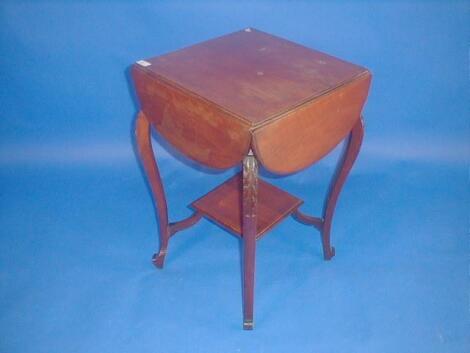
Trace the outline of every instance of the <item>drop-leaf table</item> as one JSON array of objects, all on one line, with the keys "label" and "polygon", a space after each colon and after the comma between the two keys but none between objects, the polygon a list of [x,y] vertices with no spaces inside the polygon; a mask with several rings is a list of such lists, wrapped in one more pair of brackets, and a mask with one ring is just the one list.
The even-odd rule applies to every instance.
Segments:
[{"label": "drop-leaf table", "polygon": [[[340,191],[358,154],[363,136],[363,123],[361,112],[369,90],[371,75],[367,69],[252,28],[242,30],[167,54],[139,61],[133,65],[132,74],[141,107],[136,119],[136,140],[141,160],[154,198],[159,225],[160,248],[153,258],[154,265],[162,268],[170,238],[177,232],[194,224],[202,217],[206,217],[242,238],[243,246],[243,328],[253,329],[253,301],[256,240],[290,214],[304,224],[315,226],[320,232],[325,260],[330,260],[336,253],[330,242],[330,232],[333,214]],[[191,204],[194,213],[186,219],[173,223],[169,222],[165,193],[151,145],[151,126],[183,155],[207,167],[225,169],[241,165],[242,171]],[[346,140],[344,151],[330,185],[321,217],[306,215],[299,210],[302,200],[258,178],[259,165],[272,173],[284,175],[299,171],[318,161],[342,141]]]}]

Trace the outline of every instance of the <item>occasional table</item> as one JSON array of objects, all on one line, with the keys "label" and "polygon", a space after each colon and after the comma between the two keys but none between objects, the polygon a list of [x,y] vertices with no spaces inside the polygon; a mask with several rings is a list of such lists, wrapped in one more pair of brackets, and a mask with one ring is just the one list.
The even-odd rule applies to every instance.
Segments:
[{"label": "occasional table", "polygon": [[[132,72],[140,107],[136,122],[136,138],[139,154],[154,198],[159,227],[160,248],[153,258],[155,266],[162,268],[170,239],[175,233],[189,227],[204,216],[242,239],[243,245],[243,328],[253,329],[253,302],[256,241],[287,216],[291,215],[300,222],[313,226],[320,231],[324,257],[327,261],[336,254],[330,243],[330,232],[333,214],[340,191],[358,154],[363,136],[363,123],[361,112],[369,90],[371,75],[367,69],[252,28],[248,28],[164,55],[139,61],[133,65]],[[242,171],[189,205],[194,212],[189,218],[175,222],[169,222],[165,192],[151,146],[151,126],[173,146],[190,159],[210,168],[227,169],[241,164]],[[323,213],[319,218],[300,212],[302,200],[258,178],[258,167],[279,175],[294,173],[316,163],[344,139],[346,143],[324,203]]]}]

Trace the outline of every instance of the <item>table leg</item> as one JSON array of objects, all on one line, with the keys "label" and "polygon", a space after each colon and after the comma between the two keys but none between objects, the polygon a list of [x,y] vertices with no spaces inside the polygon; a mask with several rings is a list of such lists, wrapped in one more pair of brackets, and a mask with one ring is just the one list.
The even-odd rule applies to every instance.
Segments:
[{"label": "table leg", "polygon": [[362,116],[353,127],[347,140],[345,148],[337,167],[329,188],[328,195],[325,201],[323,212],[323,222],[321,229],[322,242],[324,257],[327,260],[331,259],[335,254],[335,249],[330,244],[330,234],[332,219],[338,197],[348,175],[357,157],[362,143],[364,132],[364,125]]},{"label": "table leg", "polygon": [[257,213],[257,199],[258,177],[258,166],[256,158],[251,152],[243,159],[243,200],[242,204],[243,222],[242,227],[243,235],[242,239],[243,243],[243,293],[244,315],[243,328],[247,330],[253,329],[253,314],[254,292],[255,251],[256,245]]},{"label": "table leg", "polygon": [[167,250],[168,242],[170,236],[170,232],[166,199],[159,171],[152,149],[150,129],[150,124],[145,115],[141,112],[139,112],[136,122],[136,126],[135,131],[138,150],[145,173],[152,192],[153,199],[157,213],[157,217],[159,225],[160,247],[158,254],[154,254],[152,262],[158,267],[162,269]]}]

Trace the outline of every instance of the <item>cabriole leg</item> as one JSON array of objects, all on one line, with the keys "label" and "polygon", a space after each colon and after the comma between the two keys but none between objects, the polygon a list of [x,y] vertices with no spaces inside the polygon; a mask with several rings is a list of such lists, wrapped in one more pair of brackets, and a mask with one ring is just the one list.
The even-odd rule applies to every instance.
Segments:
[{"label": "cabriole leg", "polygon": [[250,154],[246,156],[243,161],[243,197],[242,206],[243,222],[242,227],[243,235],[242,239],[243,243],[243,299],[244,315],[243,328],[247,330],[253,329],[253,315],[254,293],[255,250],[256,246],[257,212],[258,167],[256,159],[250,150]]},{"label": "cabriole leg", "polygon": [[362,143],[364,132],[364,126],[362,116],[354,126],[346,142],[346,146],[339,162],[335,173],[331,182],[327,197],[325,201],[323,212],[323,224],[321,228],[322,244],[325,261],[331,259],[335,254],[335,250],[330,243],[330,234],[332,219],[337,201],[342,188],[349,173],[357,157]]},{"label": "cabriole leg", "polygon": [[136,122],[136,127],[135,129],[138,152],[149,184],[151,189],[153,199],[155,206],[159,225],[160,247],[159,252],[153,256],[153,262],[158,268],[162,268],[167,250],[170,231],[168,221],[168,215],[166,199],[160,175],[152,149],[150,129],[150,124],[145,115],[141,112],[139,112]]}]

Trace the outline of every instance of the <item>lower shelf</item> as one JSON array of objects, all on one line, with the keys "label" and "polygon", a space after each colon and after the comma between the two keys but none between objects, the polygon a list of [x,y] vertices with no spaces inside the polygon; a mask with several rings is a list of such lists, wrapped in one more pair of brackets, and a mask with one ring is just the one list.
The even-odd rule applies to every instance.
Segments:
[{"label": "lower shelf", "polygon": [[[198,211],[206,217],[239,236],[242,236],[242,178],[241,174],[237,174],[202,197],[191,204],[192,208]],[[292,195],[260,179],[258,180],[257,227],[257,233],[256,237],[259,238],[274,226],[300,206],[303,201]]]}]

